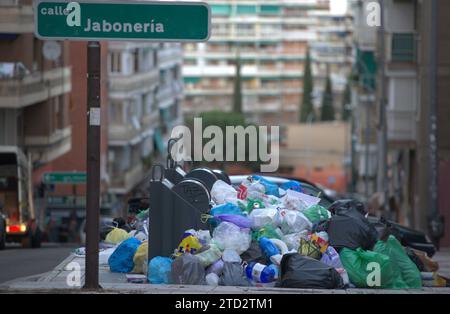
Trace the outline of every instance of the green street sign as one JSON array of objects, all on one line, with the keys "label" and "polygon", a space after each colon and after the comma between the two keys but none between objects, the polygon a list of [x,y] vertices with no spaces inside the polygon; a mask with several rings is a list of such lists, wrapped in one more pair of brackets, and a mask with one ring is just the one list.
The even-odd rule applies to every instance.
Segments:
[{"label": "green street sign", "polygon": [[82,172],[51,172],[43,174],[43,179],[44,183],[49,184],[85,184],[86,182],[86,173]]},{"label": "green street sign", "polygon": [[165,42],[200,42],[208,40],[210,33],[210,8],[206,3],[196,2],[160,1],[156,2],[146,1],[82,1],[34,0],[35,28],[35,33],[38,38],[43,39],[76,40],[89,40],[93,41],[110,40],[131,40]]}]

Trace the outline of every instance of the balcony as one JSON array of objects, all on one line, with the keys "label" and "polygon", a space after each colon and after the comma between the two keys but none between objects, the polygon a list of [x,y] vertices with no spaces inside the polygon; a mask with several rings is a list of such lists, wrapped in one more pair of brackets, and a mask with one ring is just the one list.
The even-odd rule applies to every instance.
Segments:
[{"label": "balcony", "polygon": [[144,177],[144,168],[142,163],[137,163],[131,168],[123,172],[115,173],[111,176],[111,181],[109,189],[109,192],[115,194],[125,194],[129,192],[141,182],[143,181]]},{"label": "balcony", "polygon": [[165,69],[173,67],[178,64],[182,64],[182,52],[181,47],[169,47],[158,51],[158,59],[159,67],[163,69]]},{"label": "balcony", "polygon": [[112,124],[108,126],[109,146],[119,146],[134,145],[142,141],[146,137],[150,135],[155,127],[159,124],[157,115],[152,115],[143,119],[146,126],[143,126],[139,123],[140,128],[136,128],[133,124],[124,124],[122,125]]},{"label": "balcony", "polygon": [[19,109],[48,99],[57,96],[67,93],[71,91],[71,71],[70,67],[62,67],[49,70],[43,72],[25,73],[20,77],[16,76],[5,78],[0,78],[0,108],[4,108]]},{"label": "balcony", "polygon": [[15,0],[2,0],[2,2],[0,5],[0,33],[11,33],[15,34],[28,33],[34,33],[34,27],[33,10],[31,5],[19,6]]},{"label": "balcony", "polygon": [[26,135],[24,138],[24,144],[27,148],[29,152],[36,154],[39,162],[46,163],[51,161],[65,154],[71,150],[71,128],[70,126],[63,129],[57,129],[52,133],[48,135]]},{"label": "balcony", "polygon": [[116,75],[110,74],[109,79],[109,85],[111,93],[126,93],[131,91],[150,90],[159,83],[159,71],[155,68],[148,72],[136,73],[129,75]]}]

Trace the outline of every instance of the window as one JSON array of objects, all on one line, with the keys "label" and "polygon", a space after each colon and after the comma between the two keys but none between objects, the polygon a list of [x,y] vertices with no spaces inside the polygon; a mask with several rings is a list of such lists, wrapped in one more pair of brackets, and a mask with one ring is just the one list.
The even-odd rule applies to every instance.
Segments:
[{"label": "window", "polygon": [[110,66],[109,66],[111,74],[112,73],[119,73],[122,71],[121,68],[121,53],[119,52],[111,52],[109,56]]},{"label": "window", "polygon": [[411,33],[402,34],[396,33],[392,35],[392,53],[391,58],[393,62],[414,62],[416,58],[416,46],[415,35]]},{"label": "window", "polygon": [[108,107],[109,109],[109,115],[108,120],[113,124],[122,124],[123,122],[122,107],[122,103],[117,101],[111,101]]},{"label": "window", "polygon": [[231,6],[229,5],[219,5],[214,4],[212,5],[211,6],[211,11],[213,15],[222,15],[222,16],[226,15],[230,15],[231,11]]},{"label": "window", "polygon": [[260,13],[263,15],[275,15],[280,13],[280,10],[281,12],[280,6],[276,5],[261,5],[260,9]]},{"label": "window", "polygon": [[254,5],[237,5],[236,8],[236,14],[240,15],[249,14],[256,14],[256,6]]}]

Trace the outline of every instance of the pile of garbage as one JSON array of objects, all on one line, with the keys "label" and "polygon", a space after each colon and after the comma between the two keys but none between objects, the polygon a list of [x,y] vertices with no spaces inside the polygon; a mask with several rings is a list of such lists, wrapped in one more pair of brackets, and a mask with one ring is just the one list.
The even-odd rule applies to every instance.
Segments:
[{"label": "pile of garbage", "polygon": [[236,188],[220,180],[214,183],[211,192],[213,205],[209,213],[202,217],[208,224],[211,230],[186,230],[171,256],[157,256],[148,261],[148,247],[152,241],[148,236],[148,210],[137,217],[134,230],[129,232],[115,227],[106,237],[105,242],[114,245],[100,252],[100,264],[108,264],[111,272],[142,274],[150,284],[163,284],[245,286],[320,289],[369,288],[396,289],[419,289],[423,286],[435,286],[444,285],[442,277],[436,276],[437,266],[426,255],[408,248],[404,248],[394,236],[387,233],[381,236],[367,219],[362,204],[350,200],[337,202],[327,209],[320,205],[321,199],[304,193],[300,182],[291,181],[279,186],[260,176],[249,176]]}]

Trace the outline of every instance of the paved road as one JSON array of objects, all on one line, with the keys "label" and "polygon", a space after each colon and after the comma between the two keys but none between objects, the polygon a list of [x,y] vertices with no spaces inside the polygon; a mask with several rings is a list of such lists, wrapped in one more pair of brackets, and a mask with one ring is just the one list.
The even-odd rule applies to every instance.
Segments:
[{"label": "paved road", "polygon": [[66,258],[69,254],[76,246],[69,244],[65,245],[51,244],[43,244],[41,248],[37,249],[23,249],[19,246],[13,245],[8,245],[6,249],[0,252],[0,283],[19,278],[47,272],[51,270]]}]

